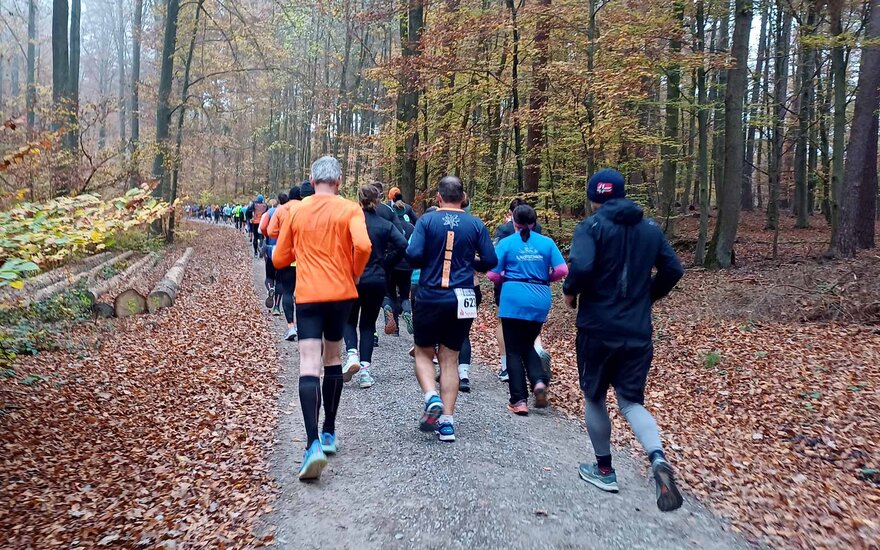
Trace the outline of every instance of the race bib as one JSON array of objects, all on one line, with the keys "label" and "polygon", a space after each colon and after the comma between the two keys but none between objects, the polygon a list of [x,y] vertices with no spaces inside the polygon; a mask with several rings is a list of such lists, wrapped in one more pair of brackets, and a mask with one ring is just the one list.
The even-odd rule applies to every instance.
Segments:
[{"label": "race bib", "polygon": [[462,289],[458,288],[454,290],[458,302],[457,313],[457,317],[460,319],[474,319],[477,315],[477,306],[475,293],[473,289]]}]

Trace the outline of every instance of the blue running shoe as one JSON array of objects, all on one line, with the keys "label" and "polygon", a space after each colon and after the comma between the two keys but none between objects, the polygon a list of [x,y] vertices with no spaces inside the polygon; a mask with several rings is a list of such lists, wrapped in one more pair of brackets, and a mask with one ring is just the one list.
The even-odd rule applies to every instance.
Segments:
[{"label": "blue running shoe", "polygon": [[580,464],[579,469],[579,474],[582,479],[604,491],[608,492],[617,493],[619,490],[617,483],[616,474],[613,470],[607,474],[603,474],[599,469],[598,465],[594,463],[590,465],[586,464]]},{"label": "blue running shoe", "polygon": [[327,458],[321,447],[320,441],[316,440],[312,444],[305,452],[300,470],[298,476],[301,481],[311,480],[315,480],[319,479],[322,471],[328,464]]},{"label": "blue running shoe", "polygon": [[320,439],[322,451],[327,455],[333,455],[337,454],[337,447],[336,443],[337,439],[335,435],[330,433],[325,432],[321,434]]},{"label": "blue running shoe", "polygon": [[420,422],[420,430],[427,433],[435,432],[438,428],[438,422],[439,418],[443,412],[443,405],[439,396],[434,395],[426,402],[424,412]]},{"label": "blue running shoe", "polygon": [[454,442],[456,438],[455,437],[454,425],[448,422],[444,422],[439,425],[436,432],[440,441],[449,442]]}]

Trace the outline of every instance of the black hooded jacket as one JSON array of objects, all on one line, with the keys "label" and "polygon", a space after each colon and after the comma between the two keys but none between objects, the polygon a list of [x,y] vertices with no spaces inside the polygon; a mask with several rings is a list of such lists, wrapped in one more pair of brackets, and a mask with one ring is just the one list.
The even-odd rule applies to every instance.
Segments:
[{"label": "black hooded jacket", "polygon": [[[578,224],[574,232],[569,259],[569,274],[562,289],[566,295],[579,295],[577,327],[610,342],[652,340],[651,306],[653,302],[666,296],[681,278],[684,272],[679,260],[657,223],[645,219],[642,209],[629,199],[614,199],[605,203],[594,215]],[[656,275],[651,276],[653,267],[657,269]]]},{"label": "black hooded jacket", "polygon": [[[386,270],[393,267],[404,255],[407,247],[407,242],[402,233],[389,222],[381,217],[374,211],[364,210],[367,231],[372,245],[371,254],[364,272],[359,280],[359,284],[386,284]],[[381,205],[377,205],[376,210],[384,207]]]}]

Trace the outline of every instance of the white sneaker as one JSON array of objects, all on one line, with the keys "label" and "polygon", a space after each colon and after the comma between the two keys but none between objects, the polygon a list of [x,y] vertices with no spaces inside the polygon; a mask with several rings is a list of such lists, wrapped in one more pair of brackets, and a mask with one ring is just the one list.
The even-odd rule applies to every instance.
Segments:
[{"label": "white sneaker", "polygon": [[368,369],[363,369],[360,373],[358,382],[361,389],[370,388],[375,382]]},{"label": "white sneaker", "polygon": [[361,367],[357,353],[350,350],[349,351],[346,362],[343,368],[343,377],[345,382],[349,382],[355,374],[359,372]]}]

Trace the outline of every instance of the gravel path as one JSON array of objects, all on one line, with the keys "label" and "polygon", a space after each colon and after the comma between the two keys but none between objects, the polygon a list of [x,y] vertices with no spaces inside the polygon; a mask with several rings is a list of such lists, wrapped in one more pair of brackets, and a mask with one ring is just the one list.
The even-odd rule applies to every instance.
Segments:
[{"label": "gravel path", "polygon": [[[297,344],[280,341],[286,325],[281,316],[270,322],[279,337],[280,379],[283,387],[279,400],[280,420],[271,468],[282,491],[268,522],[277,526],[277,548],[512,548],[746,548],[746,543],[726,531],[708,511],[688,497],[682,510],[664,515],[655,508],[653,484],[643,474],[645,466],[621,454],[614,457],[622,493],[606,494],[578,479],[577,464],[593,457],[588,439],[581,426],[552,411],[532,412],[528,418],[515,417],[505,410],[506,389],[487,368],[472,368],[473,393],[461,395],[456,412],[456,443],[443,443],[417,429],[422,401],[409,356],[410,336],[395,338],[382,335],[374,356],[375,386],[365,391],[349,383],[344,390],[337,425],[340,451],[316,484],[300,483],[296,476],[304,449],[304,432],[297,391]],[[261,301],[265,298],[262,263],[254,262],[254,286]]]}]

